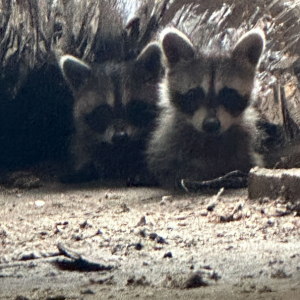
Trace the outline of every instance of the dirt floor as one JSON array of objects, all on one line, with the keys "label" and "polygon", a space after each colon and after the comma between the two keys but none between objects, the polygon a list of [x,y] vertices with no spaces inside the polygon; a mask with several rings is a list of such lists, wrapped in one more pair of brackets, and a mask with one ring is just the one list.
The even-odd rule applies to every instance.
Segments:
[{"label": "dirt floor", "polygon": [[300,299],[300,218],[295,211],[289,211],[289,205],[280,201],[271,201],[267,198],[253,201],[248,200],[246,190],[219,191],[203,194],[174,193],[154,188],[121,188],[89,186],[73,187],[55,184],[29,190],[1,188],[0,193],[0,299],[28,300],[99,299]]}]

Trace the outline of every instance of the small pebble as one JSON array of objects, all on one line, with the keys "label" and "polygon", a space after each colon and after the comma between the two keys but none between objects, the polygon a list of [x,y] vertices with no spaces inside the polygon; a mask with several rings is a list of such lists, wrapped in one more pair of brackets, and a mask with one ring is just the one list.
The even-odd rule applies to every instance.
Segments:
[{"label": "small pebble", "polygon": [[51,297],[53,296],[51,296],[46,298],[46,300],[65,300],[66,298],[66,296],[60,295],[56,296]]},{"label": "small pebble", "polygon": [[172,258],[173,256],[172,257],[172,252],[168,252],[164,254],[163,258]]},{"label": "small pebble", "polygon": [[41,200],[37,200],[34,202],[36,207],[39,208],[43,207],[45,205],[45,201]]},{"label": "small pebble", "polygon": [[140,220],[136,226],[145,226],[147,224],[146,217],[147,216],[142,216]]},{"label": "small pebble", "polygon": [[155,240],[156,239],[158,235],[155,233],[151,233],[150,235],[149,233],[149,237],[151,240]]},{"label": "small pebble", "polygon": [[92,228],[93,227],[91,223],[87,220],[84,221],[84,222],[80,224],[80,228],[82,229],[87,228]]},{"label": "small pebble", "polygon": [[135,244],[135,250],[139,250],[138,251],[142,249],[143,247],[144,246],[140,243],[136,243],[138,244]]},{"label": "small pebble", "polygon": [[214,209],[216,205],[217,204],[213,203],[211,204],[207,207],[207,211],[208,211],[212,212]]},{"label": "small pebble", "polygon": [[91,289],[86,289],[88,290],[81,291],[81,294],[95,294],[95,292]]},{"label": "small pebble", "polygon": [[200,210],[200,215],[203,216],[207,216],[208,215],[208,211],[206,210],[202,210],[201,212]]},{"label": "small pebble", "polygon": [[273,226],[275,223],[275,219],[274,218],[270,218],[267,222],[269,225]]},{"label": "small pebble", "polygon": [[171,195],[167,195],[162,197],[162,201],[168,202],[166,201],[173,202],[173,197]]},{"label": "small pebble", "polygon": [[20,256],[19,260],[28,260],[41,258],[41,256],[36,252],[27,252],[29,253],[24,253]]}]

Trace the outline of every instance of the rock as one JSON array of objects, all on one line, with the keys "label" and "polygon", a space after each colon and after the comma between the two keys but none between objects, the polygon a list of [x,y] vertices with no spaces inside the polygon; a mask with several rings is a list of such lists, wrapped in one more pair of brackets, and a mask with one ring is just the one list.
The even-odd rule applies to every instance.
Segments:
[{"label": "rock", "polygon": [[206,210],[201,210],[200,213],[201,216],[207,216],[208,215],[208,211]]},{"label": "rock", "polygon": [[36,207],[39,208],[43,207],[45,205],[45,201],[41,200],[37,200],[34,202]]},{"label": "rock", "polygon": [[94,227],[93,226],[90,222],[91,221],[85,220],[84,222],[79,225],[81,229],[90,228]]},{"label": "rock", "polygon": [[204,281],[202,276],[200,272],[194,272],[196,273],[192,273],[186,281],[184,285],[184,287],[188,289],[191,288],[195,288],[204,286],[208,286],[208,283]]},{"label": "rock", "polygon": [[168,202],[166,201],[173,202],[173,197],[170,195],[166,195],[162,197],[162,201]]},{"label": "rock", "polygon": [[272,226],[275,225],[275,219],[274,218],[270,218],[269,220],[268,218],[267,224]]},{"label": "rock", "polygon": [[81,291],[81,294],[95,294],[95,292],[91,289],[88,289]]},{"label": "rock", "polygon": [[163,258],[172,258],[173,257],[172,252],[168,252],[164,254]]},{"label": "rock", "polygon": [[140,243],[136,243],[134,246],[135,250],[139,250],[138,251],[142,249],[144,246]]},{"label": "rock", "polygon": [[145,226],[147,224],[146,217],[147,216],[142,216],[140,220],[136,226],[138,227],[139,226]]},{"label": "rock", "polygon": [[27,260],[38,259],[42,257],[36,252],[34,251],[32,252],[26,252],[21,254],[19,258],[19,260]]},{"label": "rock", "polygon": [[248,182],[248,194],[250,199],[257,199],[267,197],[271,199],[276,199],[280,197],[290,201],[294,201],[298,199],[300,192],[300,169],[283,169],[273,170],[262,168],[256,167],[250,170]]}]

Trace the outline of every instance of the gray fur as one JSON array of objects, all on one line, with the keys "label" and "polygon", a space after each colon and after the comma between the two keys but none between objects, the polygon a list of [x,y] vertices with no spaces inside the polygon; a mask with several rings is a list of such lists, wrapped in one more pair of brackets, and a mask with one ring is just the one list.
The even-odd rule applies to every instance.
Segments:
[{"label": "gray fur", "polygon": [[[62,71],[74,94],[74,100],[73,115],[75,127],[75,132],[71,142],[71,152],[73,159],[73,166],[75,173],[82,173],[83,177],[118,177],[122,175],[130,177],[132,169],[136,168],[142,171],[146,139],[154,122],[156,115],[158,96],[158,83],[163,73],[161,62],[162,51],[156,42],[148,45],[136,59],[128,62],[108,62],[90,67],[80,60],[68,55],[62,57],[60,63]],[[144,107],[151,109],[154,111],[146,111]]]},{"label": "gray fur", "polygon": [[[161,112],[157,122],[157,127],[150,140],[147,151],[149,168],[164,187],[178,187],[181,179],[186,179],[198,181],[214,179],[234,170],[248,172],[253,165],[263,165],[258,156],[253,150],[257,132],[256,128],[257,114],[252,107],[252,102],[254,95],[254,81],[255,73],[264,45],[264,36],[260,31],[254,30],[243,36],[231,53],[198,52],[194,55],[191,49],[191,42],[181,33],[173,29],[162,33],[161,43],[166,58],[165,63],[167,67],[166,77],[162,82],[160,88],[160,104]],[[211,121],[217,126],[207,129],[204,124]],[[182,53],[184,43],[186,49],[190,49],[189,55]],[[228,95],[228,90],[234,95],[227,99],[223,94]],[[250,49],[254,54],[249,56]],[[175,53],[179,57],[174,57]]]}]

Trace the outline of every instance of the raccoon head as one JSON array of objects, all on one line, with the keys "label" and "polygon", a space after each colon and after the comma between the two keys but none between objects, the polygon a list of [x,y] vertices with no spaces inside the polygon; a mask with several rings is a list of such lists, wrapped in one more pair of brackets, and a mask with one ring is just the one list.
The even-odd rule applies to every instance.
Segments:
[{"label": "raccoon head", "polygon": [[109,61],[102,64],[91,67],[80,60],[69,55],[63,56],[60,61],[61,69],[73,92],[75,100],[74,107],[74,118],[77,131],[81,131],[84,136],[86,134],[92,137],[95,142],[107,143],[111,145],[123,145],[128,142],[138,140],[144,136],[153,122],[156,115],[157,89],[157,84],[162,74],[162,68],[161,59],[162,53],[158,43],[153,43],[148,45],[136,59],[126,62],[119,62]]},{"label": "raccoon head", "polygon": [[167,69],[166,81],[162,85],[162,89],[163,96],[169,99],[170,103],[182,117],[197,130],[209,135],[218,135],[224,132],[234,125],[238,125],[241,121],[243,113],[250,104],[255,74],[264,46],[264,35],[260,30],[254,29],[245,34],[236,44],[230,53],[217,52],[213,49],[206,51],[198,51],[184,34],[177,30],[173,29],[168,29],[162,32],[161,40],[161,44],[165,57],[165,62]]}]

